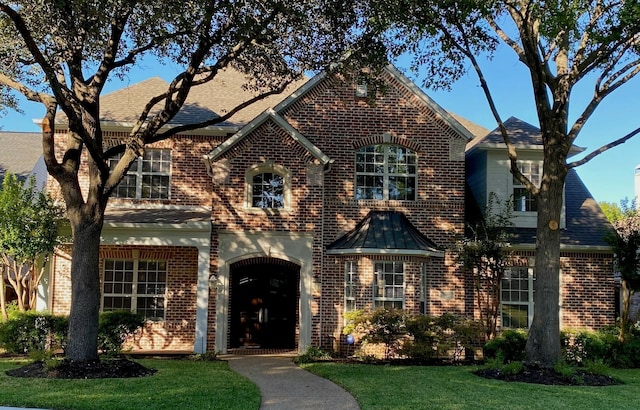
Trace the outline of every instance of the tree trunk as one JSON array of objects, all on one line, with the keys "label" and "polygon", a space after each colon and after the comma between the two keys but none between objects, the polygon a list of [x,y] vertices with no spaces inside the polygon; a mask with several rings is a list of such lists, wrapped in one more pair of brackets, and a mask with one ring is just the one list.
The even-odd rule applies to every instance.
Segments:
[{"label": "tree trunk", "polygon": [[0,303],[1,321],[5,321],[8,319],[8,315],[6,303],[6,286],[4,277],[5,271],[9,269],[4,265],[0,263]]},{"label": "tree trunk", "polygon": [[561,357],[559,304],[560,300],[560,222],[562,208],[564,183],[567,172],[562,159],[556,153],[550,158],[546,156],[543,172],[544,177],[537,200],[537,233],[536,237],[534,315],[526,346],[526,364],[552,368]]},{"label": "tree trunk", "polygon": [[72,296],[69,320],[68,345],[66,351],[66,359],[73,361],[92,361],[98,359],[98,345],[97,338],[100,301],[99,260],[100,239],[102,224],[102,218],[97,222],[83,215],[78,221],[72,221],[73,239],[71,275]]},{"label": "tree trunk", "polygon": [[629,331],[630,327],[630,323],[629,318],[630,318],[631,302],[631,290],[626,280],[622,278],[621,285],[622,300],[621,315],[620,332],[618,338],[620,342],[625,342],[628,336]]}]

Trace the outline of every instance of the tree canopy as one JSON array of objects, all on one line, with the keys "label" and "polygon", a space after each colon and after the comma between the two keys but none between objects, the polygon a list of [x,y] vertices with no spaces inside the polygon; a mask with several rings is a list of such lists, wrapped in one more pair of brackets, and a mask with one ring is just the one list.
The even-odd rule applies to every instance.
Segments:
[{"label": "tree canopy", "polygon": [[55,247],[60,243],[59,228],[63,215],[62,210],[47,194],[36,187],[34,177],[27,182],[19,180],[14,174],[6,173],[0,187],[0,263],[3,267],[0,277],[0,308],[3,318],[7,319],[4,285],[6,280],[12,285],[17,297],[18,308],[22,311],[35,308],[36,292],[44,271],[44,264],[53,252]]},{"label": "tree canopy", "polygon": [[[363,23],[364,3],[327,0],[210,1],[206,0],[167,1],[103,0],[0,1],[0,108],[16,106],[9,91],[20,93],[30,100],[44,104],[46,113],[42,123],[44,156],[49,174],[59,183],[73,234],[71,278],[72,292],[67,358],[78,361],[97,359],[97,325],[99,305],[99,245],[105,209],[111,193],[146,146],[179,133],[223,122],[248,105],[269,95],[281,92],[290,82],[311,70],[330,69],[336,61],[347,67],[352,62],[366,64],[385,54],[371,42]],[[100,97],[109,78],[124,75],[145,55],[169,61],[181,68],[166,90],[146,103],[126,139],[117,146],[105,147],[100,120]],[[211,81],[224,67],[233,67],[252,78],[245,86],[257,92],[255,97],[230,109],[222,115],[199,122],[163,129],[182,107],[192,87]],[[57,141],[55,131],[58,109],[63,113],[69,129],[66,140]],[[89,177],[88,189],[83,190],[78,180],[82,171]],[[87,168],[80,171],[83,152],[87,153]],[[115,166],[109,167],[109,158],[121,156]]]},{"label": "tree canopy", "polygon": [[[385,34],[384,40],[396,56],[411,54],[413,69],[425,70],[426,86],[438,88],[447,87],[470,70],[475,73],[506,145],[511,171],[515,178],[530,191],[538,204],[535,266],[536,282],[534,317],[527,344],[527,362],[550,367],[560,358],[559,304],[560,238],[559,222],[561,217],[564,183],[568,170],[587,162],[603,152],[625,142],[640,132],[639,128],[624,136],[612,136],[612,141],[603,141],[601,146],[576,161],[568,161],[569,153],[577,138],[600,103],[640,72],[640,4],[636,1],[598,0],[565,0],[545,1],[523,0],[439,0],[427,2],[410,0],[382,1],[375,22]],[[531,87],[542,138],[544,158],[540,185],[533,184],[520,170],[517,150],[504,126],[485,75],[486,70],[492,70],[489,61],[498,47],[505,47],[513,52],[529,74],[527,87]],[[577,84],[590,84],[594,94],[586,101],[576,101],[572,93]],[[569,104],[579,109],[578,117],[570,123]]]}]

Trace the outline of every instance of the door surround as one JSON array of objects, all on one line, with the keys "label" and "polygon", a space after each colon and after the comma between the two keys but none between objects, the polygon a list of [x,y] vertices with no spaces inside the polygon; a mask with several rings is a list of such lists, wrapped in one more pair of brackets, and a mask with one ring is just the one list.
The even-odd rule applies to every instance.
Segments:
[{"label": "door surround", "polygon": [[240,232],[218,231],[217,297],[216,302],[215,351],[225,354],[228,349],[227,342],[229,315],[230,270],[232,264],[242,260],[263,257],[269,257],[281,259],[294,263],[300,267],[299,295],[299,310],[298,325],[299,329],[298,352],[303,353],[310,347],[311,335],[311,307],[313,234],[289,232]]}]

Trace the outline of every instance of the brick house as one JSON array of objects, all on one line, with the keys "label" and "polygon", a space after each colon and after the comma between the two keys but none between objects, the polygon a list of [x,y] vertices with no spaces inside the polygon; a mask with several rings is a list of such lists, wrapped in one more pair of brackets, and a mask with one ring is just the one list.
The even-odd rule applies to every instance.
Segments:
[{"label": "brick house", "polygon": [[[389,88],[372,102],[364,84],[354,84],[337,75],[320,74],[279,98],[271,98],[219,125],[179,135],[149,147],[117,189],[106,213],[101,252],[102,310],[133,309],[149,318],[144,332],[133,341],[134,349],[156,351],[224,352],[238,348],[284,348],[302,352],[311,346],[340,348],[345,311],[383,306],[401,308],[411,313],[441,314],[449,311],[474,316],[473,293],[448,249],[464,233],[466,203],[487,201],[487,193],[518,194],[506,166],[506,157],[493,133],[448,113],[391,65],[381,75]],[[611,252],[596,234],[607,222],[575,172],[567,180],[563,225],[562,322],[564,326],[597,328],[614,322],[614,289]],[[533,235],[530,224],[536,213],[524,199],[525,207],[517,212],[519,262],[503,285],[503,325],[526,327],[531,315]],[[151,79],[105,96],[102,101],[105,142],[125,138],[140,105],[167,86],[161,79]],[[194,91],[172,125],[202,119],[235,105],[246,92],[241,89],[242,77],[229,70],[209,85]],[[70,298],[70,254],[68,245],[56,252],[47,288],[48,305],[54,313],[68,313]],[[535,139],[535,128],[512,120],[528,132],[519,135],[522,148],[530,151],[526,165],[541,160],[541,151],[527,139]],[[57,125],[58,138],[65,138],[65,122]]]}]

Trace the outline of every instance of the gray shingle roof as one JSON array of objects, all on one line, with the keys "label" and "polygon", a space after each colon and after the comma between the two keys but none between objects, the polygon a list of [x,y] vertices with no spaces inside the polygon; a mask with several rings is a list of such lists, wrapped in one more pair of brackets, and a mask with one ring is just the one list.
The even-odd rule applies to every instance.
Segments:
[{"label": "gray shingle roof", "polygon": [[27,178],[32,172],[43,154],[42,145],[42,134],[38,132],[0,132],[0,182],[7,170],[21,178]]},{"label": "gray shingle roof", "polygon": [[204,222],[212,220],[210,211],[201,210],[166,209],[130,208],[108,207],[105,213],[105,223],[111,223],[115,222],[120,223],[130,223],[134,224],[143,223],[166,224],[182,224],[190,222]]},{"label": "gray shingle roof", "polygon": [[331,253],[343,253],[347,251],[353,251],[350,253],[376,253],[382,251],[396,251],[396,253],[419,253],[439,255],[441,254],[436,245],[424,235],[418,231],[403,213],[395,211],[371,211],[365,218],[358,223],[354,229],[328,246],[327,250]]},{"label": "gray shingle roof", "polygon": [[[213,80],[204,84],[192,88],[184,106],[168,124],[189,124],[202,122],[225,114],[231,109],[257,95],[243,87],[247,82],[247,76],[236,70],[228,68],[219,72]],[[101,96],[101,121],[131,123],[136,121],[146,104],[154,97],[167,91],[169,83],[157,76],[107,94]],[[282,94],[270,96],[247,107],[237,113],[227,121],[216,125],[243,126],[266,109],[273,107],[307,80],[305,79],[293,84]],[[58,113],[57,121],[66,121],[66,116],[62,113]],[[157,105],[150,113],[158,113],[161,106]]]}]

